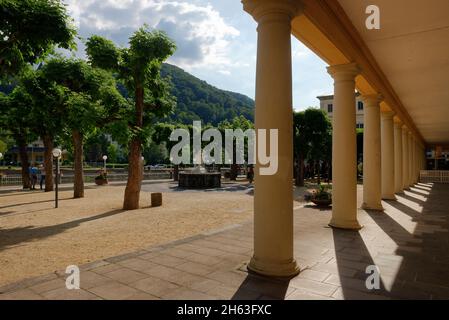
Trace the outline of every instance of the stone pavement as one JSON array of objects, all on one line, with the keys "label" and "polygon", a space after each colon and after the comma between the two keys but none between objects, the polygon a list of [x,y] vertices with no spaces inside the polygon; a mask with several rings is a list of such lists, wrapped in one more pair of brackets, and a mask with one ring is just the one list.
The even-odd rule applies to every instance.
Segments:
[{"label": "stone pavement", "polygon": [[[247,273],[245,265],[251,257],[252,250],[253,224],[249,223],[228,228],[128,254],[107,259],[81,266],[81,290],[69,290],[65,289],[65,272],[60,271],[40,277],[26,280],[0,288],[0,299],[244,299],[449,299],[449,185],[418,184],[397,197],[399,201],[384,201],[384,213],[359,210],[359,219],[364,228],[357,232],[332,229],[327,226],[331,212],[310,206],[295,209],[295,253],[302,271],[299,275],[291,279],[273,279]],[[367,290],[365,283],[367,276],[365,270],[368,265],[377,265],[381,276],[380,290]]]}]

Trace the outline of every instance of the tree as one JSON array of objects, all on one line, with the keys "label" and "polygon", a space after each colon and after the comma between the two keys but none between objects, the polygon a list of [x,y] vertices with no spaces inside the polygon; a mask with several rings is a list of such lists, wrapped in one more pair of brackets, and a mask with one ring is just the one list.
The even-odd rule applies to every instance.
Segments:
[{"label": "tree", "polygon": [[294,147],[295,169],[295,186],[304,186],[304,162],[309,153],[310,146],[308,143],[306,134],[307,128],[307,124],[305,118],[305,112],[294,112],[293,117],[293,132],[294,136],[293,139],[294,143]]},{"label": "tree", "polygon": [[108,40],[97,37],[88,39],[86,44],[88,57],[92,64],[116,71],[134,100],[135,108],[128,122],[130,132],[129,153],[128,179],[125,191],[123,209],[130,210],[139,208],[139,204],[142,174],[142,147],[149,134],[148,125],[150,125],[152,116],[163,116],[167,114],[173,109],[175,102],[169,93],[168,82],[161,78],[160,71],[162,63],[175,52],[176,47],[173,41],[164,33],[160,31],[151,31],[145,26],[138,30],[130,37],[129,48],[117,49],[119,54],[111,54],[113,48]]},{"label": "tree", "polygon": [[318,174],[318,181],[320,183],[321,163],[326,163],[328,168],[330,168],[332,141],[332,127],[330,119],[322,110],[314,108],[309,108],[301,112],[294,112],[294,155],[296,159],[296,175],[295,184],[298,186],[304,186],[304,161],[307,160],[312,166],[314,172]]},{"label": "tree", "polygon": [[42,73],[48,80],[53,81],[58,85],[65,88],[66,98],[64,105],[64,120],[65,127],[69,128],[73,145],[74,165],[74,198],[79,198],[84,197],[83,146],[86,135],[97,127],[102,127],[108,123],[118,119],[126,102],[117,90],[115,80],[109,72],[98,68],[94,68],[83,61],[78,59],[55,58],[48,61],[42,69]]},{"label": "tree", "polygon": [[29,165],[29,162],[27,150],[28,143],[36,138],[31,131],[29,125],[29,120],[32,102],[31,98],[23,87],[17,86],[10,95],[5,95],[0,93],[0,123],[2,128],[8,130],[13,137],[19,150],[21,166],[22,182],[23,188],[30,188],[30,181],[28,169]]},{"label": "tree", "polygon": [[16,74],[25,64],[34,64],[44,57],[57,45],[62,48],[69,49],[75,47],[74,39],[76,32],[69,16],[66,11],[66,7],[58,0],[0,0],[0,72],[1,76],[12,75]]},{"label": "tree", "polygon": [[[222,133],[222,137],[223,144],[225,141],[225,130],[228,129],[237,130],[235,129],[240,129],[244,132],[249,129],[254,129],[254,124],[249,120],[242,115],[239,117],[234,117],[231,122],[226,120],[222,122],[218,125],[219,128]],[[234,137],[233,144],[233,156],[230,173],[230,180],[234,181],[237,179],[239,166],[236,162],[236,140]],[[245,144],[245,154],[249,154],[247,152],[248,148],[247,144]]]},{"label": "tree", "polygon": [[65,113],[64,106],[67,92],[64,87],[57,85],[46,77],[40,68],[39,70],[30,70],[22,75],[20,79],[20,85],[27,94],[31,98],[29,103],[30,109],[27,120],[30,131],[41,137],[44,145],[44,163],[46,175],[45,184],[45,192],[53,191],[53,159],[52,152],[54,145],[55,138],[61,135],[64,125],[63,121]]}]

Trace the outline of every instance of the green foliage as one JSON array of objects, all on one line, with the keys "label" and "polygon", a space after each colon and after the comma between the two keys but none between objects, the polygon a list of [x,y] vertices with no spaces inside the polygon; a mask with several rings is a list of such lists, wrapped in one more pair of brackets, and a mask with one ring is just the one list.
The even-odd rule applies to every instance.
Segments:
[{"label": "green foliage", "polygon": [[106,135],[98,130],[94,132],[94,133],[87,137],[84,148],[85,152],[85,160],[87,161],[102,162],[102,156],[108,154],[108,147],[110,143]]},{"label": "green foliage", "polygon": [[74,39],[76,32],[74,27],[64,5],[58,0],[0,0],[0,72],[2,76],[11,75],[17,72],[27,63],[34,64],[51,52],[54,46],[57,45],[62,48],[70,49],[75,47]]},{"label": "green foliage", "polygon": [[146,163],[152,164],[156,164],[169,163],[169,152],[166,147],[164,143],[160,144],[157,144],[151,143],[144,147],[143,153]]},{"label": "green foliage", "polygon": [[112,121],[120,118],[127,105],[126,101],[120,94],[117,89],[115,80],[109,72],[98,68],[93,67],[82,60],[77,59],[57,58],[53,58],[46,63],[41,70],[45,78],[55,83],[55,85],[63,87],[66,93],[64,104],[65,109],[64,120],[67,128],[79,130],[83,135],[97,127],[101,127]]},{"label": "green foliage", "polygon": [[88,57],[90,64],[94,67],[101,68],[107,70],[117,70],[118,68],[120,56],[120,51],[111,40],[106,39],[96,35],[94,35],[88,39],[86,43],[86,53]]},{"label": "green foliage", "polygon": [[57,85],[46,76],[42,70],[29,70],[27,73],[22,75],[20,84],[18,88],[24,92],[29,98],[28,108],[28,126],[31,131],[42,137],[46,135],[53,137],[58,136],[62,131],[64,127],[65,109],[64,105],[68,92],[66,88]]},{"label": "green foliage", "polygon": [[111,144],[107,147],[107,151],[108,161],[112,163],[116,163],[118,162],[119,150],[118,146],[115,144]]},{"label": "green foliage", "polygon": [[295,112],[293,116],[294,121],[294,149],[296,157],[301,157],[305,160],[317,160],[330,161],[332,148],[332,127],[331,122],[326,113],[319,109],[313,108],[308,108],[307,110],[299,112]]},{"label": "green foliage", "polygon": [[170,79],[172,84],[171,93],[177,100],[176,112],[163,121],[168,121],[177,123],[190,124],[195,120],[201,120],[205,123],[216,125],[225,120],[231,121],[237,116],[243,115],[247,120],[254,121],[254,101],[243,95],[218,89],[197,78],[177,67],[169,64],[163,64],[161,73],[164,78]]},{"label": "green foliage", "polygon": [[162,117],[173,111],[175,104],[175,99],[169,94],[169,82],[160,76],[160,69],[163,61],[173,54],[176,48],[173,42],[165,33],[156,30],[152,31],[145,26],[138,30],[130,37],[129,48],[117,49],[109,40],[93,35],[86,43],[89,61],[94,66],[100,66],[114,71],[125,86],[127,94],[135,103],[135,109],[127,108],[121,123],[117,123],[110,127],[113,134],[122,143],[127,142],[136,137],[143,145],[147,143],[152,131],[149,127],[157,117]]},{"label": "green foliage", "polygon": [[7,143],[1,140],[0,141],[0,153],[4,154],[7,150]]},{"label": "green foliage", "polygon": [[330,189],[326,186],[322,184],[319,184],[319,187],[317,191],[314,195],[314,199],[321,200],[331,200],[332,198],[332,193],[329,191],[327,190]]}]

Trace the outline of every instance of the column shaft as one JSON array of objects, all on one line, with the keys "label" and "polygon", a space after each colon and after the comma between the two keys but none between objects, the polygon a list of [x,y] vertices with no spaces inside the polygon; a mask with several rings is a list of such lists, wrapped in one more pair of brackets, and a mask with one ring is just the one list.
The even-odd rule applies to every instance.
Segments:
[{"label": "column shaft", "polygon": [[391,200],[396,199],[395,194],[395,160],[394,137],[394,125],[393,120],[394,112],[383,112],[381,115],[381,166],[382,178],[381,185],[382,195],[382,199]]},{"label": "column shaft", "polygon": [[413,143],[412,134],[410,131],[408,134],[408,160],[409,164],[408,169],[408,182],[409,186],[412,186],[413,184]]},{"label": "column shaft", "polygon": [[[251,13],[258,23],[258,44],[257,57],[255,125],[256,130],[266,129],[268,136],[270,128],[278,130],[278,168],[276,173],[272,175],[262,175],[259,170],[264,166],[260,164],[258,158],[255,170],[254,216],[254,254],[248,266],[254,272],[270,276],[289,276],[297,274],[299,270],[293,252],[293,205],[292,170],[293,166],[292,109],[292,76],[291,53],[291,20],[299,11],[294,1],[286,0],[261,2],[250,0],[243,2],[246,10]],[[268,142],[267,150],[271,149]]]},{"label": "column shaft", "polygon": [[332,169],[333,194],[332,217],[329,225],[333,227],[347,229],[360,229],[361,227],[357,220],[357,173],[356,150],[356,132],[355,127],[356,123],[355,102],[355,77],[360,71],[356,64],[348,64],[328,67],[328,71],[334,79],[334,100],[333,123],[333,150]]},{"label": "column shaft", "polygon": [[402,130],[402,142],[403,150],[402,154],[403,166],[403,189],[407,189],[409,186],[409,168],[408,170],[409,164],[408,142],[408,134],[407,127],[403,125]]},{"label": "column shaft", "polygon": [[403,191],[402,170],[403,163],[402,158],[402,134],[401,125],[399,122],[395,122],[394,125],[394,146],[395,168],[395,184],[394,182],[395,188],[395,193],[399,193]]},{"label": "column shaft", "polygon": [[363,166],[363,202],[362,209],[379,210],[383,210],[381,202],[381,145],[380,122],[380,108],[379,104],[381,100],[378,95],[364,96],[364,123]]}]

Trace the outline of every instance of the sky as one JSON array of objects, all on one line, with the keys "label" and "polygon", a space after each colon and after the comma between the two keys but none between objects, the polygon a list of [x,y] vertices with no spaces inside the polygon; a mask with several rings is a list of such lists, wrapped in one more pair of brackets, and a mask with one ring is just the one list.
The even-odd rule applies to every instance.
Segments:
[{"label": "sky", "polygon": [[[77,56],[85,58],[83,40],[94,34],[105,36],[121,46],[127,46],[129,36],[145,23],[150,27],[163,30],[176,42],[178,49],[168,62],[177,66],[218,88],[241,93],[254,99],[255,93],[255,79],[257,44],[256,23],[250,15],[244,12],[240,0],[63,0],[67,5],[70,14],[73,18],[81,38],[78,45]],[[293,87],[293,105],[296,110],[302,110],[310,106],[319,106],[318,95],[333,94],[332,78],[326,73],[326,65],[322,60],[296,39],[292,37]]]}]

